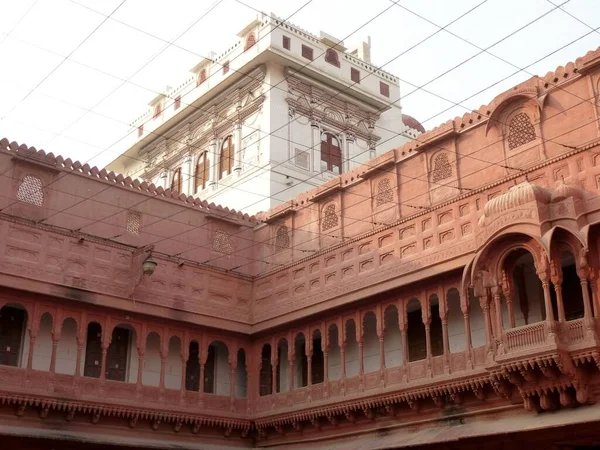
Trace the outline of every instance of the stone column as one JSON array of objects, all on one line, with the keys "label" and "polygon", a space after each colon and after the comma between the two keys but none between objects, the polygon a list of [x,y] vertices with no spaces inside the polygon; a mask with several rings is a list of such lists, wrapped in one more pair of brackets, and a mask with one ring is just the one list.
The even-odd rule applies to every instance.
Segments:
[{"label": "stone column", "polygon": [[81,376],[81,361],[83,353],[83,351],[84,339],[82,338],[78,335],[76,338],[77,346],[76,362],[75,377],[77,378]]},{"label": "stone column", "polygon": [[[341,363],[340,374],[341,388],[342,396],[345,392],[346,372],[346,359],[345,355],[346,341],[342,338],[340,344],[340,365]],[[343,336],[343,330],[342,332],[342,336]]]},{"label": "stone column", "polygon": [[562,292],[562,283],[563,279],[562,276],[557,276],[552,278],[552,282],[555,290],[557,302],[557,306],[558,318],[559,322],[565,322],[566,320],[564,309],[564,302]]},{"label": "stone column", "polygon": [[589,279],[590,285],[592,292],[592,304],[594,317],[596,318],[600,317],[600,305],[598,295],[598,269],[590,269]]},{"label": "stone column", "polygon": [[484,319],[486,335],[486,353],[489,353],[493,347],[492,332],[490,324],[489,303],[487,293],[487,289],[483,289],[485,291],[481,297],[479,297],[480,306],[482,310]]},{"label": "stone column", "polygon": [[587,337],[594,339],[595,337],[593,316],[589,292],[588,280],[589,272],[589,268],[586,267],[578,269],[577,273],[580,279],[580,281],[582,292],[584,308],[584,319],[586,327],[586,331]]},{"label": "stone column", "polygon": [[29,330],[30,343],[27,364],[27,369],[28,371],[32,370],[32,364],[34,351],[35,347],[36,339],[39,328],[39,320],[36,326],[35,322],[32,327]]},{"label": "stone column", "polygon": [[164,393],[165,387],[166,366],[166,362],[168,353],[168,349],[161,347],[160,356],[161,360],[160,377],[159,388],[162,393]]},{"label": "stone column", "polygon": [[278,359],[276,359],[272,361],[272,394],[276,394],[277,392],[277,370],[279,362]]},{"label": "stone column", "polygon": [[359,376],[362,380],[362,378],[364,374],[364,351],[363,344],[364,346],[363,336],[360,336],[357,343],[358,343],[358,347],[359,367]]},{"label": "stone column", "polygon": [[230,356],[230,409],[232,412],[235,411],[235,374],[237,367],[237,358]]},{"label": "stone column", "polygon": [[57,348],[59,340],[60,340],[60,332],[56,331],[52,331],[52,344],[51,357],[49,371],[51,377],[53,377],[55,373],[56,365]]},{"label": "stone column", "polygon": [[505,301],[506,299],[508,313],[509,323],[510,328],[514,328],[516,327],[516,323],[514,311],[513,298],[513,292],[509,290],[505,292]]},{"label": "stone column", "polygon": [[444,311],[444,316],[441,318],[443,337],[444,360],[446,368],[447,373],[451,373],[450,360],[449,338],[448,336],[448,326],[447,315]]},{"label": "stone column", "polygon": [[321,132],[319,123],[315,121],[311,121],[312,150],[313,166],[313,170],[318,173],[322,172],[321,171]]},{"label": "stone column", "polygon": [[311,336],[311,341],[310,346],[306,345],[305,348],[306,355],[307,361],[307,385],[309,389],[312,384],[312,338]]},{"label": "stone column", "polygon": [[355,136],[351,133],[346,133],[346,151],[344,156],[343,167],[343,172],[347,173],[350,169],[350,161],[354,152],[355,140]]},{"label": "stone column", "polygon": [[556,325],[552,306],[549,282],[549,275],[548,270],[544,269],[540,271],[539,270],[538,275],[542,283],[543,290],[544,296],[544,302],[546,313],[546,320],[547,326],[548,340],[552,343],[556,343]]},{"label": "stone column", "polygon": [[327,385],[329,380],[328,379],[329,374],[328,371],[328,357],[329,347],[325,347],[324,352],[323,350],[324,368],[324,382],[327,387]]},{"label": "stone column", "polygon": [[180,403],[184,403],[185,401],[186,383],[186,367],[187,363],[188,355],[182,353],[181,358],[181,374],[180,395]]},{"label": "stone column", "polygon": [[101,347],[102,357],[100,375],[100,380],[103,381],[106,379],[107,365],[107,351],[110,344],[111,343],[105,342],[103,340]]},{"label": "stone column", "polygon": [[431,342],[430,329],[431,319],[428,310],[427,313],[427,317],[422,319],[425,326],[426,338],[426,342],[427,364],[427,370],[430,376],[433,376],[433,368],[432,355]]},{"label": "stone column", "polygon": [[501,304],[502,294],[502,287],[498,285],[491,288],[491,292],[493,296],[494,305],[496,314],[495,321],[496,319],[496,329],[497,333],[496,340],[501,341],[503,327],[502,308]]},{"label": "stone column", "polygon": [[294,390],[295,386],[295,341],[292,339],[288,345],[291,351],[288,352],[289,372],[289,389],[290,391]]},{"label": "stone column", "polygon": [[142,398],[143,384],[143,376],[145,356],[145,346],[140,345],[138,348],[138,370],[136,384],[136,390],[138,398]]},{"label": "stone column", "polygon": [[401,335],[402,359],[401,372],[402,370],[402,378],[404,382],[408,382],[408,363],[409,361],[407,333],[407,324],[405,310],[405,304],[401,304],[398,309],[399,319],[399,327]]},{"label": "stone column", "polygon": [[470,306],[467,302],[466,295],[463,300],[461,309],[463,313],[465,332],[465,338],[467,361],[467,368],[470,369],[474,368],[472,345],[472,339],[470,325]]},{"label": "stone column", "polygon": [[194,164],[193,166],[194,159],[192,155],[188,154],[185,159],[184,163],[185,169],[181,172],[186,172],[182,174],[182,187],[185,191],[183,192],[187,195],[191,195],[194,194],[194,185],[195,181],[194,176],[195,175],[194,170]]},{"label": "stone column", "polygon": [[217,141],[215,136],[210,140],[208,153],[209,155],[209,165],[210,163],[209,172],[209,177],[208,186],[214,189],[218,178],[219,162],[217,152]]},{"label": "stone column", "polygon": [[236,174],[236,177],[239,177],[241,172],[242,164],[241,158],[242,154],[241,149],[242,151],[242,126],[239,121],[235,126],[233,134],[234,152],[234,163],[233,170]]}]

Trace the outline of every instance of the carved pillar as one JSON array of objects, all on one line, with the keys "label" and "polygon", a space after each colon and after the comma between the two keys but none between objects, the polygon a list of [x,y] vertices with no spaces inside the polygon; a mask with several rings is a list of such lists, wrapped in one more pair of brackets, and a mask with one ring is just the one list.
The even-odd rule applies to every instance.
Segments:
[{"label": "carved pillar", "polygon": [[341,368],[340,379],[345,382],[346,376],[346,357],[345,353],[346,343],[343,339],[340,345],[340,354]]},{"label": "carved pillar", "polygon": [[513,296],[513,292],[511,291],[506,291],[505,294],[505,301],[506,299],[508,313],[509,323],[510,328],[514,328],[516,327],[516,323],[514,311]]},{"label": "carved pillar", "polygon": [[209,180],[208,185],[214,188],[215,185],[218,178],[217,174],[219,169],[219,162],[217,152],[217,141],[215,136],[210,140],[209,147],[209,160],[210,164],[209,173]]},{"label": "carved pillar", "polygon": [[547,269],[543,269],[538,272],[538,275],[542,283],[543,290],[544,296],[544,302],[546,313],[546,317],[548,337],[549,341],[556,342],[556,325],[552,306],[550,289],[549,282],[549,274]]},{"label": "carved pillar", "polygon": [[500,285],[497,285],[490,288],[494,304],[495,314],[496,342],[501,342],[502,340],[503,321],[501,299],[502,301],[502,289]]},{"label": "carved pillar", "polygon": [[471,369],[474,367],[473,360],[472,338],[471,334],[470,321],[470,304],[467,303],[467,297],[465,294],[464,296],[461,309],[463,313],[465,332],[465,340],[467,360],[467,368]]},{"label": "carved pillar", "polygon": [[145,345],[138,345],[138,370],[136,384],[136,389],[138,397],[142,397],[143,383],[143,376],[145,356]]},{"label": "carved pillar", "polygon": [[189,356],[186,353],[185,355],[182,351],[181,358],[181,371],[180,394],[180,403],[184,403],[185,399],[186,383],[186,366],[187,360]]},{"label": "carved pillar", "polygon": [[294,390],[295,386],[295,372],[294,374],[295,368],[295,341],[291,339],[287,341],[292,343],[287,345],[290,350],[288,353],[289,369],[289,389],[290,391]]},{"label": "carved pillar", "polygon": [[350,170],[350,161],[354,153],[355,137],[352,133],[346,133],[346,151],[344,156],[343,167],[343,172],[346,173]]},{"label": "carved pillar", "polygon": [[[235,408],[235,375],[237,367],[237,358],[230,355],[230,359],[229,363],[230,367],[230,405],[232,412]],[[234,355],[238,355],[235,352]]]},{"label": "carved pillar", "polygon": [[577,273],[580,279],[584,306],[584,319],[586,326],[588,337],[594,338],[594,325],[588,284],[589,268],[586,267],[578,269]]},{"label": "carved pillar", "polygon": [[75,377],[78,378],[81,376],[81,361],[83,353],[84,340],[85,339],[81,337],[80,338],[79,333],[76,338],[77,348],[76,360]]},{"label": "carved pillar", "polygon": [[550,264],[551,273],[550,274],[550,278],[554,286],[555,291],[556,295],[557,305],[558,318],[559,322],[565,322],[564,304],[562,292],[562,283],[563,279],[562,268],[559,261],[552,260]]},{"label": "carved pillar", "polygon": [[105,342],[107,341],[102,340],[101,350],[102,354],[101,368],[100,373],[100,380],[103,381],[106,379],[107,369],[107,351],[110,344],[110,342]]},{"label": "carved pillar", "polygon": [[29,328],[30,341],[28,357],[27,364],[27,370],[32,370],[32,365],[33,357],[35,346],[37,334],[39,330],[39,319],[36,326],[35,322],[32,327]]},{"label": "carved pillar", "polygon": [[165,383],[166,367],[166,363],[168,352],[169,351],[161,347],[160,356],[161,360],[160,379],[159,388],[162,393],[165,389]]},{"label": "carved pillar", "polygon": [[598,276],[599,272],[598,269],[591,269],[589,276],[590,285],[592,292],[592,304],[594,317],[596,318],[600,317],[600,306],[598,292]]},{"label": "carved pillar", "polygon": [[447,315],[444,311],[444,316],[441,318],[443,335],[444,360],[447,372],[449,373],[451,371],[450,362],[450,351],[449,347],[448,326]]},{"label": "carved pillar", "polygon": [[431,323],[430,307],[429,302],[426,302],[426,308],[422,308],[422,321],[425,327],[426,347],[427,370],[429,375],[432,376],[433,372],[432,356],[430,327]]},{"label": "carved pillar", "polygon": [[311,121],[312,150],[313,164],[313,171],[320,173],[321,171],[321,132],[320,128],[319,123],[315,121]]},{"label": "carved pillar", "polygon": [[272,394],[278,393],[277,392],[277,370],[279,362],[280,361],[276,358],[272,360]]},{"label": "carved pillar", "polygon": [[60,332],[56,331],[52,331],[52,344],[51,357],[49,371],[51,377],[53,377],[55,373],[56,365],[57,348],[59,340],[60,340]]},{"label": "carved pillar", "polygon": [[311,335],[306,343],[305,348],[305,352],[307,360],[307,385],[309,389],[312,384],[312,355],[313,351],[312,347],[313,347],[312,337]]},{"label": "carved pillar", "polygon": [[242,164],[241,158],[242,154],[242,127],[241,122],[237,122],[233,133],[234,153],[234,165],[233,170],[239,178],[241,172]]},{"label": "carved pillar", "polygon": [[363,346],[364,342],[363,343],[363,338],[362,336],[358,339],[359,361],[359,375],[362,379],[362,377],[364,373],[364,362],[363,358],[364,352]]},{"label": "carved pillar", "polygon": [[326,347],[323,353],[324,365],[324,382],[327,386],[328,380],[329,382],[328,377],[329,376],[328,369],[328,357],[329,347]]},{"label": "carved pillar", "polygon": [[488,299],[487,292],[484,292],[482,296],[479,298],[480,306],[482,310],[484,319],[486,335],[486,353],[489,353],[493,347],[492,332],[490,324],[489,303]]},{"label": "carved pillar", "polygon": [[402,363],[401,368],[403,381],[408,381],[408,361],[409,355],[407,335],[407,321],[405,313],[405,304],[400,304],[398,308],[399,322],[399,327],[401,335],[402,359]]}]

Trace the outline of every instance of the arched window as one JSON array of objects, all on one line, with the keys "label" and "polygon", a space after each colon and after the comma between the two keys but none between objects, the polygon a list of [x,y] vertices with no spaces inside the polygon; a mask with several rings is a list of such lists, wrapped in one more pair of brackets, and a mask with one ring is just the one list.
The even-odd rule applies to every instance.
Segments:
[{"label": "arched window", "polygon": [[254,33],[251,33],[247,36],[245,44],[244,51],[246,51],[256,44],[256,39]]},{"label": "arched window", "polygon": [[275,251],[277,252],[281,251],[290,247],[290,241],[289,230],[286,225],[282,225],[277,229],[275,241]]},{"label": "arched window", "polygon": [[509,126],[508,143],[511,150],[536,139],[535,129],[529,117],[526,113],[522,112],[514,116],[510,122]]},{"label": "arched window", "polygon": [[452,168],[449,161],[447,153],[443,152],[437,155],[434,159],[433,175],[432,180],[435,184],[436,183],[445,179],[452,177]]},{"label": "arched window", "polygon": [[202,69],[198,74],[197,79],[197,86],[201,85],[205,80],[206,82],[207,76],[206,69]]},{"label": "arched window", "polygon": [[170,187],[172,191],[181,192],[182,185],[181,172],[181,167],[179,167],[173,172],[173,176],[171,181],[171,185]]},{"label": "arched window", "polygon": [[195,192],[205,189],[207,184],[209,180],[209,176],[210,162],[208,156],[208,152],[203,152],[199,157],[197,161],[195,172]]},{"label": "arched window", "polygon": [[340,66],[339,58],[338,54],[335,50],[330,48],[326,52],[325,56],[325,60],[326,62],[335,66],[339,68]]},{"label": "arched window", "polygon": [[330,171],[340,175],[341,172],[341,147],[337,138],[330,133],[323,133],[321,136],[321,171]]},{"label": "arched window", "polygon": [[233,142],[232,135],[226,137],[222,144],[219,165],[219,179],[230,174],[232,170],[233,166],[234,147]]},{"label": "arched window", "polygon": [[338,226],[339,220],[335,210],[335,204],[328,204],[324,209],[323,213],[322,226],[322,230],[325,231]]},{"label": "arched window", "polygon": [[36,176],[32,175],[26,175],[23,179],[17,190],[16,196],[18,200],[38,206],[42,206],[44,197],[43,192],[42,183],[41,179]]},{"label": "arched window", "polygon": [[391,186],[390,178],[384,178],[378,182],[377,187],[376,203],[376,207],[379,207],[387,203],[393,202],[393,194]]}]

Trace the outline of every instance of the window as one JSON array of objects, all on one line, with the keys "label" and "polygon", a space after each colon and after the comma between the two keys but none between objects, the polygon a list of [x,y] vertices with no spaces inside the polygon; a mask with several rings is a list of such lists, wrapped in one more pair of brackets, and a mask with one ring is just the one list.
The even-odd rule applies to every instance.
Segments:
[{"label": "window", "polygon": [[220,179],[227,175],[231,174],[233,164],[234,148],[232,138],[230,134],[224,141],[222,145],[221,150],[219,165],[219,179]]},{"label": "window", "polygon": [[452,168],[449,162],[447,153],[443,152],[435,156],[434,162],[432,182],[436,183],[452,176]]},{"label": "window", "polygon": [[339,68],[340,66],[339,55],[334,49],[330,48],[326,50],[325,59],[326,62],[335,66]]},{"label": "window", "polygon": [[229,241],[229,237],[225,231],[218,229],[214,233],[213,237],[212,250],[220,253],[227,254],[231,254],[233,249]]},{"label": "window", "polygon": [[391,184],[389,178],[384,178],[378,182],[377,187],[376,203],[376,207],[379,207],[387,203],[393,203],[393,194]]},{"label": "window", "polygon": [[181,176],[181,167],[175,170],[171,181],[171,190],[174,191],[181,192],[182,183]]},{"label": "window", "polygon": [[284,49],[289,50],[290,50],[291,46],[291,41],[290,37],[287,36],[283,36],[282,43]]},{"label": "window", "polygon": [[139,126],[138,127],[138,137],[139,137],[143,136],[144,128],[143,124]]},{"label": "window", "polygon": [[275,241],[275,252],[281,251],[290,247],[290,241],[289,230],[286,225],[282,225],[277,229]]},{"label": "window", "polygon": [[337,174],[341,174],[341,148],[338,139],[330,133],[323,133],[321,137],[321,170],[333,172]]},{"label": "window", "polygon": [[245,51],[246,51],[256,44],[256,39],[254,33],[250,33],[246,39],[244,50]]},{"label": "window", "polygon": [[203,152],[199,157],[196,165],[195,174],[195,192],[205,189],[209,179],[210,162],[208,158],[208,152]]},{"label": "window", "polygon": [[126,229],[128,233],[133,234],[139,234],[140,227],[141,221],[141,215],[139,212],[129,211],[127,215],[126,225]]},{"label": "window", "polygon": [[351,80],[355,83],[360,83],[360,72],[358,69],[352,68],[351,69]]},{"label": "window", "polygon": [[223,64],[223,74],[225,74],[229,72],[229,69],[230,63],[231,62],[227,61]]},{"label": "window", "polygon": [[509,126],[508,143],[511,150],[536,139],[535,129],[528,115],[522,112],[514,116],[510,122]]},{"label": "window", "polygon": [[18,188],[16,195],[17,199],[23,202],[32,204],[38,206],[42,206],[44,198],[42,183],[42,181],[39,177],[32,175],[26,175],[23,179]]},{"label": "window", "polygon": [[181,104],[181,97],[180,95],[176,97],[174,103],[174,109],[176,110],[180,108]]},{"label": "window", "polygon": [[380,94],[384,96],[389,98],[390,96],[389,85],[383,82],[380,82]]},{"label": "window", "polygon": [[154,112],[153,119],[155,120],[161,115],[162,111],[162,105],[161,103],[157,103],[154,108]]},{"label": "window", "polygon": [[197,86],[201,85],[206,79],[207,78],[206,69],[202,69],[198,74],[197,81]]},{"label": "window", "polygon": [[339,220],[336,211],[335,204],[331,203],[324,208],[322,222],[322,230],[325,231],[329,230],[329,229],[337,227],[339,223]]},{"label": "window", "polygon": [[305,45],[302,45],[302,57],[303,57],[312,61],[313,59],[313,50],[312,48]]}]

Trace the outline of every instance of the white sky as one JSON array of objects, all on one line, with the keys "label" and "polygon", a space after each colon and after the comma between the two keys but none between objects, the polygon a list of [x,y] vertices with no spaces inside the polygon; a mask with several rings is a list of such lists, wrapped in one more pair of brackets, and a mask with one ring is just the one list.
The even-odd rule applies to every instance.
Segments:
[{"label": "white sky", "polygon": [[[220,53],[235,41],[237,32],[257,14],[252,8],[288,17],[308,1],[309,3],[289,21],[316,34],[322,30],[348,43],[372,37],[372,62],[376,65],[385,65],[384,69],[400,77],[403,111],[419,119],[429,129],[467,111],[446,100],[474,109],[488,103],[496,95],[534,74],[542,75],[600,46],[600,33],[591,29],[600,26],[600,0],[551,0],[563,6],[489,49],[493,56],[478,49],[490,46],[554,8],[549,0],[399,0],[399,7],[388,0],[243,0],[248,7],[234,0],[125,0],[110,19],[105,18],[124,0],[0,0],[0,136],[57,154],[102,166],[111,161],[122,150],[129,123],[144,111],[145,105],[168,85],[174,85],[184,79],[190,69],[212,50]],[[442,27],[483,2],[476,9],[447,28],[459,38],[412,14],[409,10]],[[412,46],[437,31],[433,37],[408,51]],[[391,8],[363,27],[359,28],[387,8]],[[424,89],[409,93],[433,79]],[[527,69],[512,76],[518,70],[514,66]],[[165,44],[179,36],[174,45]]]}]

